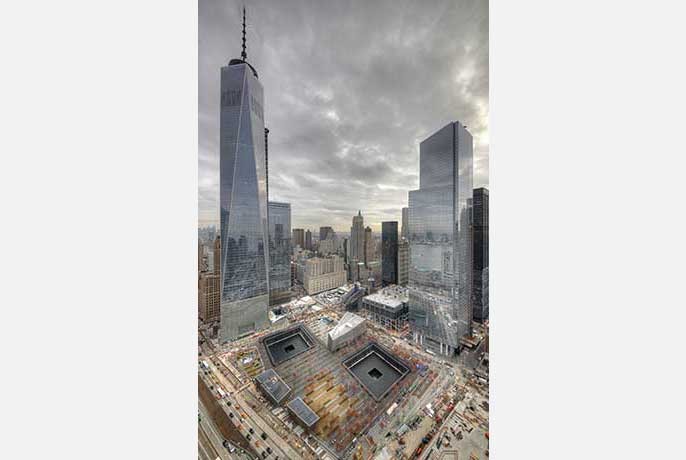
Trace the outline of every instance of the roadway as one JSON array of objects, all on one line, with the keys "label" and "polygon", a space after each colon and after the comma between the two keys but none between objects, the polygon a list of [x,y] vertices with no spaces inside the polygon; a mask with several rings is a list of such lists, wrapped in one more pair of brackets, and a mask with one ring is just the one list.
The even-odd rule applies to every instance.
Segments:
[{"label": "roadway", "polygon": [[[221,404],[222,409],[227,413],[233,413],[233,420],[238,420],[241,424],[241,432],[247,440],[247,435],[250,434],[251,438],[249,442],[260,454],[265,451],[265,447],[257,447],[257,443],[267,445],[272,449],[272,453],[268,458],[293,459],[302,459],[301,455],[291,448],[287,441],[285,440],[268,425],[250,406],[241,394],[235,391],[235,387],[226,377],[223,373],[219,371],[214,363],[211,363],[210,370],[216,382],[211,384],[221,384],[227,394],[222,400],[225,404]],[[235,410],[237,403],[239,410],[245,413],[247,417],[242,417],[239,411]],[[267,439],[263,440],[260,436],[263,431],[267,435]],[[225,401],[231,401],[232,405],[230,409],[227,405]],[[250,428],[254,430],[253,434],[248,433]],[[201,372],[202,378],[207,378]]]},{"label": "roadway", "polygon": [[223,445],[224,439],[214,426],[208,413],[201,401],[198,400],[200,417],[199,426],[199,456],[204,459],[215,460],[219,457],[223,460],[232,460],[232,457]]}]

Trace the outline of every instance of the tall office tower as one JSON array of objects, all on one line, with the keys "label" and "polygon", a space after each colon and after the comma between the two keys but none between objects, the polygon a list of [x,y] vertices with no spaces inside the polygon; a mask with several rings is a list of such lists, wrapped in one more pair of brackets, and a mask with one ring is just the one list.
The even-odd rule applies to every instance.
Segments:
[{"label": "tall office tower", "polygon": [[200,274],[198,282],[198,317],[204,322],[216,321],[220,319],[220,275],[205,272]]},{"label": "tall office tower", "polygon": [[374,241],[371,227],[365,227],[364,238],[364,262],[367,266],[371,261],[375,260],[375,243]]},{"label": "tall office tower", "polygon": [[220,266],[221,254],[221,240],[219,235],[217,235],[214,241],[213,264],[213,273],[216,275],[220,275],[220,270],[221,264]]},{"label": "tall office tower", "polygon": [[473,145],[472,136],[460,122],[452,122],[431,135],[420,144],[420,189],[409,192],[409,209],[408,214],[410,243],[409,294],[409,316],[414,339],[426,347],[434,348],[439,353],[449,355],[460,348],[460,338],[471,335],[472,307],[472,236],[471,220],[472,208]]},{"label": "tall office tower", "polygon": [[409,278],[409,242],[406,238],[402,238],[398,244],[398,280],[397,284],[402,286],[406,286],[408,282]]},{"label": "tall office tower", "polygon": [[327,239],[334,239],[335,235],[335,233],[331,226],[326,226],[324,227],[320,227],[320,235],[319,240],[321,241]]},{"label": "tall office tower", "polygon": [[291,243],[290,235],[291,207],[289,203],[271,202],[269,202],[269,239],[270,261],[270,305],[274,305],[284,303],[289,301],[291,297],[291,269],[290,265]]},{"label": "tall office tower", "polygon": [[408,216],[409,208],[405,207],[402,210],[401,231],[401,238],[405,238],[408,239]]},{"label": "tall office tower", "polygon": [[305,248],[309,250],[313,250],[312,239],[312,234],[310,230],[308,228],[305,233]]},{"label": "tall office tower", "polygon": [[474,319],[480,322],[487,319],[489,315],[488,278],[489,256],[489,225],[488,221],[489,195],[488,189],[484,188],[478,188],[473,191],[474,196],[473,205],[473,261],[474,265],[473,270],[473,298],[474,304],[473,309],[474,315]]},{"label": "tall office tower", "polygon": [[296,228],[298,229],[293,229],[293,240],[292,242],[294,246],[298,246],[302,249],[306,248],[305,247],[305,236],[304,229]]},{"label": "tall office tower", "polygon": [[395,221],[390,221],[382,223],[382,285],[398,284],[398,223]]},{"label": "tall office tower", "polygon": [[350,263],[364,262],[364,221],[360,211],[358,211],[358,215],[353,217],[351,231],[349,254]]},{"label": "tall office tower", "polygon": [[220,215],[221,237],[221,312],[220,341],[225,342],[262,328],[268,324],[269,284],[268,217],[264,132],[263,89],[256,70],[247,61],[245,42],[245,9],[243,15],[243,50],[240,59],[232,59],[229,64],[221,68],[220,131]]}]

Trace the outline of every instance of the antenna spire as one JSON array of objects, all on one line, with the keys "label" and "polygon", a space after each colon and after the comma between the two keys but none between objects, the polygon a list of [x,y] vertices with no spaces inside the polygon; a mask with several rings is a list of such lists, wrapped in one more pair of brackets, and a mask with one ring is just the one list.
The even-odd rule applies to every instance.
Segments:
[{"label": "antenna spire", "polygon": [[248,60],[247,59],[246,44],[246,11],[244,6],[243,9],[243,16],[242,43],[242,51],[241,56],[244,61]]}]

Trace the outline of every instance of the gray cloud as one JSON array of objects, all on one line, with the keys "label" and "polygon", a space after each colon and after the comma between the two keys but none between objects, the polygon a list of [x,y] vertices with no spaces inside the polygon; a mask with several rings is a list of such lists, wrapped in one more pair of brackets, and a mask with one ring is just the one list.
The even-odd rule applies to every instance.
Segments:
[{"label": "gray cloud", "polygon": [[[467,1],[273,1],[258,0],[246,2],[248,18],[248,58],[258,70],[265,92],[265,119],[270,131],[270,199],[292,203],[292,227],[316,228],[328,224],[339,230],[349,230],[352,217],[361,208],[366,223],[378,231],[381,220],[400,220],[401,208],[407,205],[407,192],[418,186],[419,142],[450,121],[459,120],[467,125],[475,140],[474,186],[488,186],[488,1]],[[199,224],[215,224],[218,219],[218,154],[219,68],[240,53],[240,23],[242,2],[223,0],[199,0]]]}]

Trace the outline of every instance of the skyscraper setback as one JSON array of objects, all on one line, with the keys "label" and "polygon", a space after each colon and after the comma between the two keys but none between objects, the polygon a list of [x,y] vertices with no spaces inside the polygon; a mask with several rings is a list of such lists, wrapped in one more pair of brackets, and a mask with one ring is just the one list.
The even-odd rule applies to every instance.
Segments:
[{"label": "skyscraper setback", "polygon": [[220,99],[220,215],[221,237],[221,315],[220,340],[224,342],[264,327],[268,320],[269,289],[268,208],[263,105],[263,88],[254,67],[248,63],[245,42],[245,10],[243,16],[243,49],[240,59],[232,59],[229,64],[221,68]]},{"label": "skyscraper setback", "polygon": [[461,337],[471,334],[472,308],[472,202],[473,146],[472,136],[460,122],[452,122],[431,135],[420,144],[420,189],[409,192],[408,233],[410,243],[409,294],[409,318],[415,340],[447,355],[458,349]]}]

